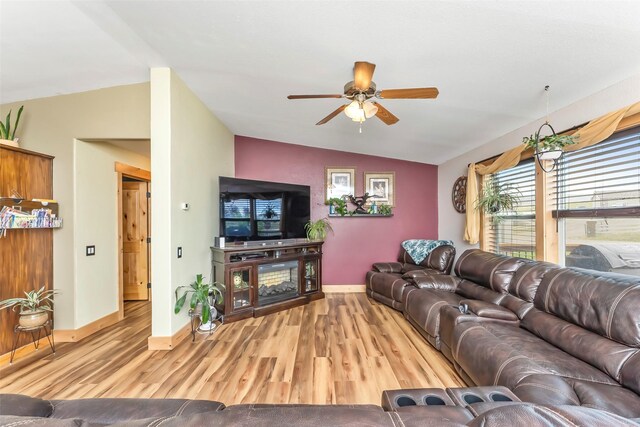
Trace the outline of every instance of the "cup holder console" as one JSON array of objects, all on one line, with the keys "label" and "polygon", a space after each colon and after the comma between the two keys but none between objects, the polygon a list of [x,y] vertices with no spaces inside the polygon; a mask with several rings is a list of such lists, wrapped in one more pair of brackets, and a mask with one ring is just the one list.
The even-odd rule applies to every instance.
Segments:
[{"label": "cup holder console", "polygon": [[473,405],[476,409],[480,406],[487,406],[488,408],[520,401],[509,389],[499,386],[488,386],[484,387],[471,387],[442,389],[434,388],[389,390],[385,390],[382,395],[382,406],[385,411],[396,411],[401,408],[414,406],[431,407],[446,406],[457,406],[463,408]]},{"label": "cup holder console", "polygon": [[400,396],[396,398],[395,402],[398,407],[414,406],[418,403],[412,398],[408,396]]},{"label": "cup holder console", "polygon": [[477,403],[484,402],[484,399],[474,394],[464,394],[463,396],[463,400],[468,404],[472,404]]},{"label": "cup holder console", "polygon": [[425,396],[424,400],[423,400],[425,404],[429,406],[446,405],[446,402],[441,398],[436,396],[430,395],[429,396]]},{"label": "cup holder console", "polygon": [[495,402],[509,402],[513,401],[513,399],[501,393],[491,393],[490,396],[491,400]]}]

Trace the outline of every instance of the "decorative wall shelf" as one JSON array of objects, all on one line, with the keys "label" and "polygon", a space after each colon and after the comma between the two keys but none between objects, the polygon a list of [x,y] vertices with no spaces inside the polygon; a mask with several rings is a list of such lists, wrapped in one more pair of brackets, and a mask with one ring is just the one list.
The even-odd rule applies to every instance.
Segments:
[{"label": "decorative wall shelf", "polygon": [[0,197],[0,228],[4,230],[19,229],[50,229],[62,227],[62,219],[58,217],[58,203],[51,200],[42,200],[40,199],[26,200],[7,197]]},{"label": "decorative wall shelf", "polygon": [[343,216],[338,214],[330,214],[327,216],[334,218],[341,218],[358,217],[362,218],[363,217],[393,217],[393,214],[386,215],[382,214],[354,214],[352,215],[348,214]]}]

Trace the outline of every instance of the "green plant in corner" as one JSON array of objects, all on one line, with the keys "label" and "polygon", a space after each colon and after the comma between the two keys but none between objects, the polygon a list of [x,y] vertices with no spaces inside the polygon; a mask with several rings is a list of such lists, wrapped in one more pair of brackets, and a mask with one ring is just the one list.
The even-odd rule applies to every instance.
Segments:
[{"label": "green plant in corner", "polygon": [[[560,135],[552,134],[539,139],[538,146],[538,151],[562,151],[564,147],[578,143],[577,142],[577,138],[571,135]],[[536,149],[536,141],[539,136],[538,132],[536,134],[523,138],[523,142],[526,146],[528,148]]]},{"label": "green plant in corner", "polygon": [[501,183],[497,180],[493,178],[489,178],[483,187],[482,193],[476,202],[476,208],[491,216],[492,222],[497,225],[503,218],[498,214],[505,211],[512,210],[518,205],[520,192],[509,183]]},{"label": "green plant in corner", "polygon": [[11,123],[11,109],[6,117],[6,119],[4,123],[0,121],[0,139],[15,141],[15,135],[24,106],[21,106],[18,111],[15,123],[12,130]]},{"label": "green plant in corner", "polygon": [[392,207],[386,204],[380,204],[379,206],[378,204],[377,210],[378,214],[383,215],[391,215],[392,213]]},{"label": "green plant in corner", "polygon": [[[190,293],[191,295],[189,305],[190,309],[195,311],[198,305],[201,305],[202,314],[201,317],[202,323],[208,323],[211,316],[210,295],[214,296],[216,304],[222,304],[223,300],[223,295],[219,288],[220,284],[216,282],[210,284],[204,283],[202,274],[196,274],[196,280],[189,285],[178,286],[175,291],[176,301],[174,311],[177,315],[181,311]],[[183,293],[179,297],[179,292]]]},{"label": "green plant in corner", "polygon": [[328,231],[334,232],[329,221],[327,218],[323,218],[316,221],[310,221],[305,224],[305,228],[308,240],[323,240],[326,238]]}]

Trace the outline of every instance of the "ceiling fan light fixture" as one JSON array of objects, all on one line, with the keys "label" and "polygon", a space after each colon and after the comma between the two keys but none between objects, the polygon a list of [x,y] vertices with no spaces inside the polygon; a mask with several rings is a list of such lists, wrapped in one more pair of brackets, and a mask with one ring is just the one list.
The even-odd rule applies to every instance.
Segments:
[{"label": "ceiling fan light fixture", "polygon": [[363,109],[365,117],[368,119],[376,115],[378,111],[378,107],[374,104],[370,102],[365,102],[363,105]]},{"label": "ceiling fan light fixture", "polygon": [[360,104],[357,100],[354,100],[344,109],[344,113],[350,118],[355,121],[360,121],[360,117],[364,118],[365,114],[363,109],[361,108]]}]

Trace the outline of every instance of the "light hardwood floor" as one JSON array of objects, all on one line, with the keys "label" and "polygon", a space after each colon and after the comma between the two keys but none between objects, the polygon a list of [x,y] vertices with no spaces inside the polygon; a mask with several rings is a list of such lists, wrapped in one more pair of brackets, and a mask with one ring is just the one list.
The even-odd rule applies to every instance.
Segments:
[{"label": "light hardwood floor", "polygon": [[368,403],[379,404],[383,389],[463,386],[464,384],[444,357],[427,343],[398,312],[368,299],[363,293],[354,294],[328,294],[326,298],[307,305],[267,316],[224,325],[211,336],[198,335],[194,344],[190,336],[171,351],[147,351],[147,338],[150,333],[150,303],[127,303],[125,320],[79,342],[59,345],[57,354],[38,359],[27,357],[0,371],[0,393],[20,393],[47,398],[130,397],[174,397],[218,400],[228,405],[251,402],[272,403]]}]

